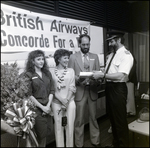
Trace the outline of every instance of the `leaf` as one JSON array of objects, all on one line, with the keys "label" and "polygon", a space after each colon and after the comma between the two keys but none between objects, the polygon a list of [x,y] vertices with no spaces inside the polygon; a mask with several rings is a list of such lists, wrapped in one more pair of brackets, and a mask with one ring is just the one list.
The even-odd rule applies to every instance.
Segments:
[{"label": "leaf", "polygon": [[14,90],[16,93],[17,95],[19,91],[19,88],[18,88]]},{"label": "leaf", "polygon": [[6,87],[5,91],[8,93],[10,93],[10,92]]}]

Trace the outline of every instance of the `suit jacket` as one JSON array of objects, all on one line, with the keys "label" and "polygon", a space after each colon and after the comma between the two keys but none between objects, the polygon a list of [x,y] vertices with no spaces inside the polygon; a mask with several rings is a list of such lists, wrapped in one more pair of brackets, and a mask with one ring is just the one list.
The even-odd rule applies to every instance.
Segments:
[{"label": "suit jacket", "polygon": [[[68,67],[73,68],[75,72],[75,77],[79,76],[80,72],[84,72],[84,67],[80,51],[76,53],[71,55],[69,60]],[[90,71],[99,71],[100,69],[99,59],[97,54],[94,54],[89,52],[89,57],[90,67]],[[90,84],[90,95],[92,100],[96,100],[98,97],[97,85],[100,83],[96,80],[95,80],[93,84]],[[80,101],[82,99],[84,92],[85,85],[79,84],[76,83],[76,87],[77,89],[75,97],[75,101]]]}]

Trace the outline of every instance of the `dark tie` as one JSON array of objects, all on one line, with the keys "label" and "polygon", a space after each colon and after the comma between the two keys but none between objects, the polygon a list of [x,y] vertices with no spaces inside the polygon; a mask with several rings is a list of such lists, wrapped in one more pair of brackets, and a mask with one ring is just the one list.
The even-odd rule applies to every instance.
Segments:
[{"label": "dark tie", "polygon": [[115,51],[108,65],[106,71],[105,69],[105,74],[108,72],[109,68],[114,57],[116,53]]},{"label": "dark tie", "polygon": [[85,71],[89,71],[89,64],[90,66],[89,61],[87,58],[87,54],[84,54],[84,69]]}]

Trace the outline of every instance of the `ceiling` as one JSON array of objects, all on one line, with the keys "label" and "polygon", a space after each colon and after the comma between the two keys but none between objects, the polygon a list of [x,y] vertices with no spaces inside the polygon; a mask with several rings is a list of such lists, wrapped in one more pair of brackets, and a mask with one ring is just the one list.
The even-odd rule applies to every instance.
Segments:
[{"label": "ceiling", "polygon": [[129,3],[133,3],[138,1],[126,1]]}]

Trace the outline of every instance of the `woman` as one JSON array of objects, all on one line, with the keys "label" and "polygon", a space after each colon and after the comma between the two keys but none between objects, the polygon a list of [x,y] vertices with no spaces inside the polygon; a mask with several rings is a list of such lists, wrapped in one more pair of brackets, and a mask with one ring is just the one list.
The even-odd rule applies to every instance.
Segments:
[{"label": "woman", "polygon": [[[73,137],[74,131],[75,109],[77,109],[76,108],[74,100],[75,92],[76,92],[75,81],[75,77],[74,70],[70,68],[67,68],[68,63],[70,55],[70,53],[68,50],[62,49],[57,49],[54,54],[54,58],[56,65],[55,69],[54,69],[51,71],[52,75],[55,93],[54,98],[52,103],[52,107],[54,115],[54,119],[55,123],[54,125],[55,129],[55,133],[56,145],[58,147],[63,147],[65,146],[64,141],[64,127],[66,131],[66,147],[74,147]],[[64,120],[67,118],[67,123],[64,122]]]},{"label": "woman", "polygon": [[[37,135],[37,139],[39,144],[39,147],[46,147],[46,139],[47,133],[48,127],[47,129],[49,123],[48,122],[49,114],[51,111],[51,104],[53,97],[52,83],[52,79],[51,74],[48,68],[46,61],[44,52],[40,50],[35,50],[31,52],[30,52],[28,56],[28,59],[26,65],[26,70],[25,74],[30,78],[31,82],[31,94],[30,99],[34,102],[36,106],[36,110],[37,116],[35,119],[35,123],[34,128]],[[52,121],[51,123],[51,128],[52,126]]]}]

